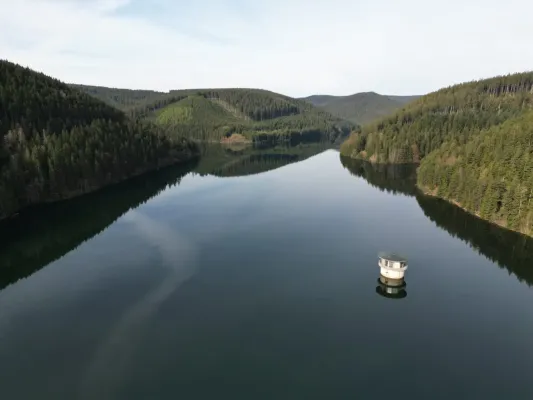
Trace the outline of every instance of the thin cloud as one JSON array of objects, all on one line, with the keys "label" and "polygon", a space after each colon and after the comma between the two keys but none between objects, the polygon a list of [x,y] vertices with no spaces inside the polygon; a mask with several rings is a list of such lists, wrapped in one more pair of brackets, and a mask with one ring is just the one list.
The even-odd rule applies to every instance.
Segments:
[{"label": "thin cloud", "polygon": [[20,0],[14,1],[0,0],[2,11],[0,18],[0,56],[35,68],[65,81],[98,85],[162,90],[205,87],[259,87],[294,96],[302,96],[315,93],[348,94],[363,91],[374,91],[390,94],[416,94],[428,92],[457,82],[530,69],[533,64],[533,52],[527,51],[533,28],[527,18],[516,18],[516,9],[524,16],[533,13],[533,4],[528,0],[509,0],[504,3],[494,0],[451,0],[445,3],[420,0],[395,1],[391,0],[360,1],[346,0],[272,0],[265,2],[226,0],[202,0],[191,2],[164,0],[141,2],[137,0]]}]

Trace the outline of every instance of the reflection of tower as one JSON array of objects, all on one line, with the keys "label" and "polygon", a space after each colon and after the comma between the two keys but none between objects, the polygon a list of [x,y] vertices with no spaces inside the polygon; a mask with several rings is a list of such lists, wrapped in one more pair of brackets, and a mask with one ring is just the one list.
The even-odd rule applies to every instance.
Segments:
[{"label": "reflection of tower", "polygon": [[405,289],[406,285],[405,280],[402,286],[389,286],[383,283],[381,276],[378,280],[378,285],[376,288],[376,293],[386,298],[399,299],[405,298],[407,296],[407,292]]},{"label": "reflection of tower", "polygon": [[380,268],[380,276],[378,280],[379,285],[376,288],[376,292],[384,297],[393,298],[403,298],[407,296],[407,292],[405,290],[406,284],[404,278],[405,272],[408,267],[406,258],[393,253],[381,253],[378,255],[379,259],[378,264]]}]

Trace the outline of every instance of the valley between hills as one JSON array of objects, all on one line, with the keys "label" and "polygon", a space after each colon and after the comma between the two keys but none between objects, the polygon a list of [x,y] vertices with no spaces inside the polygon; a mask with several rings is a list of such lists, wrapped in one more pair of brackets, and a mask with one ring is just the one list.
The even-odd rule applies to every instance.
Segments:
[{"label": "valley between hills", "polygon": [[12,216],[28,206],[74,197],[149,171],[199,158],[201,143],[212,142],[248,145],[255,147],[290,146],[307,143],[322,143],[340,147],[342,156],[378,163],[413,163],[418,165],[417,186],[426,193],[445,199],[486,220],[527,235],[533,235],[533,144],[533,73],[529,72],[464,83],[421,96],[388,96],[370,92],[344,96],[316,95],[298,99],[261,89],[192,89],[167,91],[135,90],[68,84],[7,61],[0,61],[0,132],[3,138],[0,148],[0,219]]}]

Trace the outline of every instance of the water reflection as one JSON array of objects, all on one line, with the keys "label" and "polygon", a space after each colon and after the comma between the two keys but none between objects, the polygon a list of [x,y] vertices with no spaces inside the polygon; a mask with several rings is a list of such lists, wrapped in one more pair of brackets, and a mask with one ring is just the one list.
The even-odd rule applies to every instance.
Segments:
[{"label": "water reflection", "polygon": [[23,213],[16,219],[5,221],[0,225],[0,289],[30,275],[74,249],[106,228],[126,212],[138,206],[170,186],[179,184],[182,178],[198,164],[194,162],[186,165],[175,166],[141,176],[88,195],[59,203],[34,208]]},{"label": "water reflection", "polygon": [[197,261],[199,250],[191,240],[165,223],[144,215],[136,210],[126,215],[126,220],[144,236],[145,240],[158,250],[166,272],[165,279],[142,296],[138,301],[133,303],[127,310],[113,325],[106,337],[96,350],[84,375],[80,395],[81,399],[96,399],[115,398],[124,380],[136,349],[141,343],[146,330],[149,326],[148,322],[160,307],[175,293],[177,289],[191,278],[196,271]]},{"label": "water reflection", "polygon": [[[34,276],[0,292],[0,373],[3,398],[10,399],[99,399],[172,398],[211,399],[222,393],[229,398],[262,398],[291,393],[290,398],[342,398],[352,391],[370,399],[383,380],[383,371],[390,367],[390,354],[404,363],[389,383],[416,398],[430,398],[436,391],[446,398],[533,398],[527,371],[533,368],[533,350],[530,345],[533,316],[524,306],[531,298],[531,291],[434,225],[423,215],[415,197],[385,195],[342,169],[337,153],[330,151],[273,173],[244,178],[186,176],[180,187],[163,193],[158,199],[125,214],[114,227]],[[378,278],[376,255],[381,249],[405,252],[413,268],[407,273],[407,287],[391,288]],[[386,173],[401,188],[401,175],[389,168]],[[382,178],[369,167],[365,171],[375,179]],[[487,363],[487,349],[491,349],[491,363]]]},{"label": "water reflection", "polygon": [[533,239],[513,231],[507,230],[483,220],[443,200],[433,198],[419,194],[416,198],[425,215],[439,227],[445,230],[451,235],[458,238],[467,243],[474,249],[488,258],[499,266],[517,277],[519,281],[524,282],[529,286],[533,285]]},{"label": "water reflection", "polygon": [[88,195],[59,203],[34,208],[22,213],[18,218],[0,223],[0,289],[20,279],[28,276],[61,257],[104,230],[125,213],[157,195],[169,186],[178,185],[183,177],[193,170],[201,175],[211,175],[223,177],[231,177],[255,174],[275,169],[291,163],[300,161],[322,152],[332,144],[303,144],[292,147],[257,148],[249,146],[226,146],[216,145],[204,146],[202,160],[182,166],[175,166],[144,175]]},{"label": "water reflection", "polygon": [[416,171],[417,165],[413,164],[373,164],[368,162],[340,156],[340,159],[343,166],[353,175],[364,179],[371,185],[380,189],[380,190],[395,194],[402,194],[410,196],[414,196],[417,192],[416,185]]},{"label": "water reflection", "polygon": [[243,176],[257,174],[280,168],[286,165],[304,160],[308,158],[321,153],[332,146],[330,143],[313,143],[309,144],[300,144],[296,146],[279,146],[268,148],[261,148],[248,145],[207,145],[202,148],[202,157],[195,171],[202,175],[212,175],[222,177],[230,177]]},{"label": "water reflection", "polygon": [[377,294],[383,297],[391,299],[402,299],[407,297],[406,284],[405,280],[399,285],[391,286],[384,282],[381,276],[377,279],[378,285],[375,290]]},{"label": "water reflection", "polygon": [[415,197],[425,215],[439,227],[455,237],[459,238],[470,245],[475,250],[517,277],[519,281],[524,282],[529,286],[533,285],[533,239],[523,235],[500,227],[478,218],[456,206],[443,200],[423,195],[416,187],[416,165],[405,164],[399,165],[393,165],[373,164],[340,156],[341,163],[352,175],[363,178],[369,183],[383,191]]}]

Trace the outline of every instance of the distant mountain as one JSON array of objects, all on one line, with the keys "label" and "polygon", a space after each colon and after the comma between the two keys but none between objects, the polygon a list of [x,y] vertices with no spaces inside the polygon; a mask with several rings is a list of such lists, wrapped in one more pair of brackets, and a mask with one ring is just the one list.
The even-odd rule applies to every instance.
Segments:
[{"label": "distant mountain", "polygon": [[312,104],[317,107],[323,107],[327,105],[330,102],[336,99],[340,99],[340,96],[326,95],[314,95],[303,98],[302,99]]},{"label": "distant mountain", "polygon": [[127,112],[135,109],[164,99],[168,97],[170,93],[148,90],[121,89],[75,84],[70,84],[71,87],[84,92],[111,106],[123,111]]},{"label": "distant mountain", "polygon": [[374,92],[365,92],[347,96],[316,95],[310,96],[302,99],[336,116],[360,125],[364,125],[394,112],[406,104],[421,96],[395,96],[381,95]]},{"label": "distant mountain", "polygon": [[138,119],[147,119],[166,129],[169,134],[176,134],[203,141],[236,141],[269,144],[312,142],[326,141],[339,143],[357,126],[307,102],[265,90],[253,89],[203,89],[175,90],[168,92],[117,89],[101,87],[75,85],[75,87],[117,108]]}]

